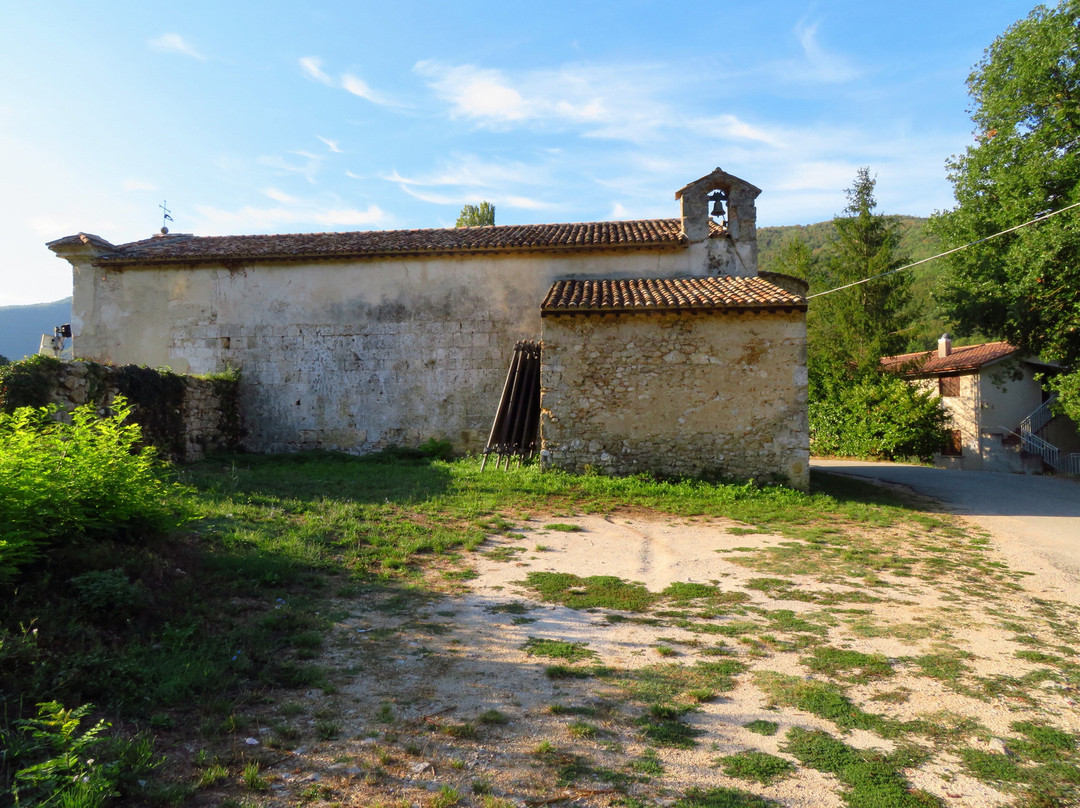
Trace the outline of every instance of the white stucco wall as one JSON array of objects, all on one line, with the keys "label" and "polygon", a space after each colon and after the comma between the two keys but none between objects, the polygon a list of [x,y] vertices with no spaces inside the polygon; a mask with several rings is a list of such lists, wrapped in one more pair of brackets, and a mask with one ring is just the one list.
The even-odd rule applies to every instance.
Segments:
[{"label": "white stucco wall", "polygon": [[[1041,460],[1022,456],[1018,436],[1020,422],[1042,404],[1042,389],[1036,378],[1037,371],[1031,364],[1015,361],[1005,361],[960,375],[960,396],[942,398],[943,407],[950,417],[951,428],[960,430],[962,438],[962,457],[939,456],[938,465],[950,468],[1021,473],[1042,470]],[[1056,418],[1046,429],[1045,438],[1064,452],[1076,451],[1080,441],[1073,424],[1065,418]],[[915,380],[918,385],[937,394],[939,387],[937,376]]]},{"label": "white stucco wall", "polygon": [[540,338],[540,304],[552,281],[565,278],[716,275],[723,256],[736,260],[727,242],[717,239],[673,251],[628,250],[563,254],[518,254],[295,263],[243,263],[233,267],[195,265],[95,268],[89,254],[65,256],[74,264],[73,343],[76,356],[104,362],[167,366],[180,373],[210,373],[229,365],[241,369],[245,446],[254,451],[288,451],[311,447],[368,452],[391,444],[414,445],[430,438],[450,440],[458,450],[475,451],[483,448],[516,340]]}]

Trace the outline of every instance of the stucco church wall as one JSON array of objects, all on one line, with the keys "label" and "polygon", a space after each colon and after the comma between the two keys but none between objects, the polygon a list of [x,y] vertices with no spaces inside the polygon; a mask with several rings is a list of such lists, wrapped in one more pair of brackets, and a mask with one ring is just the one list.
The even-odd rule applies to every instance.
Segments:
[{"label": "stucco church wall", "polygon": [[544,319],[541,381],[542,445],[554,465],[578,472],[590,466],[601,472],[623,474],[646,470],[673,475],[716,474],[732,478],[769,480],[779,472],[796,488],[808,486],[809,443],[806,411],[805,316],[802,312],[765,312],[757,313],[699,313],[570,315],[550,316]]},{"label": "stucco church wall", "polygon": [[167,366],[179,373],[207,374],[233,367],[241,371],[242,418],[248,428],[245,449],[275,452],[317,447],[366,453],[393,444],[414,445],[430,438],[450,441],[460,451],[482,450],[516,340],[540,337],[540,304],[552,281],[565,278],[693,276],[709,272],[705,245],[695,244],[675,251],[626,251],[449,257],[204,266],[97,268],[84,261],[76,265],[73,322],[75,355],[104,362]]}]

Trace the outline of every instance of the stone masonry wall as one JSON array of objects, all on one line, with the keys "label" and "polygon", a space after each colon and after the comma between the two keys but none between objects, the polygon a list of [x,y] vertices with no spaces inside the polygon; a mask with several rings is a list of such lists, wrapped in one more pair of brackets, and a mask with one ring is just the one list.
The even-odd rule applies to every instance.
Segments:
[{"label": "stone masonry wall", "polygon": [[121,392],[132,405],[132,419],[142,427],[145,441],[158,447],[164,454],[177,461],[194,461],[210,451],[237,448],[240,437],[240,427],[237,419],[236,386],[234,382],[165,374],[162,389],[169,391],[167,404],[160,393],[149,393],[152,383],[139,386],[130,384],[132,378],[145,378],[158,372],[132,366],[112,366],[82,361],[60,363],[49,401],[68,411],[90,402],[105,411]]},{"label": "stone masonry wall", "polygon": [[806,414],[805,319],[803,312],[765,312],[757,313],[686,313],[547,316],[543,324],[541,439],[553,465],[578,472],[589,466],[605,473],[624,474],[645,471],[663,474],[765,480],[779,478],[800,489],[808,486],[809,439]]},{"label": "stone masonry wall", "polygon": [[705,273],[703,244],[683,250],[539,255],[507,255],[268,264],[239,267],[135,267],[118,270],[81,266],[75,271],[74,342],[76,356],[101,362],[168,366],[181,373],[209,374],[230,366],[241,370],[240,398],[245,450],[274,453],[316,448],[364,453],[395,445],[416,446],[431,438],[449,441],[459,453],[483,450],[516,341],[540,338],[540,306],[553,280],[564,277],[671,277]]}]

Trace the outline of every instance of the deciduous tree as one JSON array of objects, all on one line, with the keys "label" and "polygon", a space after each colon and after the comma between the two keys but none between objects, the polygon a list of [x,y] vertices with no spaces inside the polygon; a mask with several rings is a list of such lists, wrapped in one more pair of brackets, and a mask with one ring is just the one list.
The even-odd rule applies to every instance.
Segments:
[{"label": "deciduous tree", "polygon": [[[934,216],[933,227],[948,248],[968,244],[1080,200],[1080,0],[1063,0],[1054,8],[1039,6],[996,39],[968,78],[975,140],[964,153],[947,162],[957,205],[953,210]],[[1068,365],[1080,365],[1080,208],[950,255],[948,269],[938,295],[946,312],[963,331],[980,331]],[[1080,370],[1056,380],[1066,411],[1080,421]]]},{"label": "deciduous tree", "polygon": [[459,228],[464,227],[482,226],[495,224],[495,206],[487,201],[483,201],[478,205],[466,204],[462,209],[456,222],[455,226]]}]

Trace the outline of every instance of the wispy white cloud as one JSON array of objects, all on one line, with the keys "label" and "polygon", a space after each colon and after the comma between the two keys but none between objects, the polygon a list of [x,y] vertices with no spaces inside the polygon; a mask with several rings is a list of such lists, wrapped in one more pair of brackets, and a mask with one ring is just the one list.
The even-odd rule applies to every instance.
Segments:
[{"label": "wispy white cloud", "polygon": [[298,60],[302,73],[310,79],[331,87],[341,89],[355,96],[381,106],[398,107],[403,106],[387,95],[375,90],[363,79],[355,74],[346,72],[335,78],[324,70],[322,60],[312,55]]},{"label": "wispy white cloud", "polygon": [[199,51],[182,36],[176,33],[166,33],[148,42],[152,49],[163,52],[180,54],[203,61],[208,58]]},{"label": "wispy white cloud", "polygon": [[153,183],[140,179],[133,178],[123,181],[121,188],[125,191],[131,192],[136,191],[150,191],[157,190],[157,188]]},{"label": "wispy white cloud", "polygon": [[798,23],[793,32],[802,51],[801,58],[779,62],[772,65],[771,70],[782,80],[795,83],[838,84],[852,81],[860,76],[862,72],[851,60],[842,54],[827,50],[818,40],[818,23],[810,23],[803,20]]},{"label": "wispy white cloud", "polygon": [[298,198],[276,188],[271,187],[271,188],[264,189],[263,193],[271,199],[286,204],[295,204],[299,202]]},{"label": "wispy white cloud", "polygon": [[335,153],[342,153],[340,146],[338,141],[328,139],[319,135],[315,136],[326,145],[330,152]]},{"label": "wispy white cloud", "polygon": [[523,189],[540,190],[551,186],[551,181],[546,167],[531,165],[517,161],[487,161],[474,155],[458,154],[452,156],[439,168],[427,173],[404,176],[395,171],[383,176],[384,180],[395,183],[408,195],[431,204],[457,205],[485,201],[508,207],[532,210],[551,210],[559,205],[521,193]]},{"label": "wispy white cloud", "polygon": [[389,106],[397,105],[390,98],[374,90],[364,81],[360,78],[352,74],[342,74],[341,81],[341,86],[345,91],[378,105]]},{"label": "wispy white cloud", "polygon": [[302,71],[308,78],[329,86],[334,86],[334,80],[322,70],[322,61],[315,57],[304,57],[298,60]]},{"label": "wispy white cloud", "polygon": [[449,104],[451,117],[467,119],[482,127],[504,130],[524,125],[579,128],[588,136],[633,140],[643,139],[669,119],[667,104],[659,96],[674,76],[651,65],[568,65],[554,69],[510,73],[468,64],[450,65],[432,60],[417,62],[413,69],[443,101]]},{"label": "wispy white cloud", "polygon": [[395,171],[383,177],[389,181],[412,186],[461,186],[481,188],[491,188],[506,185],[533,186],[550,183],[550,179],[544,168],[517,161],[488,161],[474,155],[464,154],[454,154],[439,168],[431,172],[405,177]]},{"label": "wispy white cloud", "polygon": [[290,154],[303,158],[303,162],[291,161],[279,155],[264,155],[255,159],[258,164],[280,174],[296,174],[303,175],[308,182],[314,184],[318,173],[321,169],[323,157],[302,151],[291,151]]},{"label": "wispy white cloud", "polygon": [[294,228],[309,229],[351,227],[379,227],[388,221],[388,215],[379,207],[373,204],[364,209],[348,207],[333,202],[323,203],[289,198],[280,205],[271,207],[245,206],[237,210],[230,210],[204,205],[196,205],[195,210],[202,219],[200,231],[211,233],[246,233]]}]

